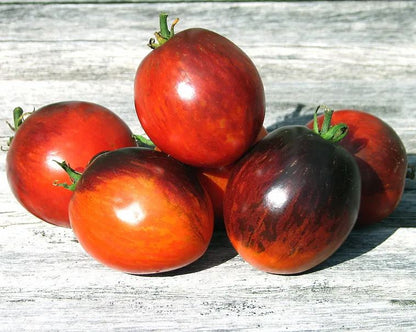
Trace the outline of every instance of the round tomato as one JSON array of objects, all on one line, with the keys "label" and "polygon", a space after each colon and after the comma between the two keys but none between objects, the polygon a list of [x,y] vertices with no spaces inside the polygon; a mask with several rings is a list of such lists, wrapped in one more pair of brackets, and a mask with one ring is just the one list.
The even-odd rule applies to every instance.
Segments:
[{"label": "round tomato", "polygon": [[[404,190],[407,168],[407,157],[404,145],[395,131],[386,123],[379,118],[367,112],[356,110],[337,110],[333,115],[331,122],[334,125],[342,122],[348,126],[349,130],[348,134],[339,144],[349,151],[355,158],[360,169],[362,184],[361,202],[357,225],[368,225],[382,220],[391,214],[399,203]],[[314,121],[310,121],[307,126],[312,128]],[[322,116],[318,118],[319,124],[323,122]]]},{"label": "round tomato", "polygon": [[[134,90],[135,108],[142,127],[158,148],[182,162],[193,166],[214,168],[231,164],[244,154],[256,138],[262,126],[265,113],[265,101],[263,84],[255,65],[244,52],[229,40],[214,32],[199,28],[191,28],[173,35],[173,30],[168,32],[163,44],[159,45],[152,44],[155,48],[141,62],[136,72]],[[162,23],[161,32],[157,36],[163,35],[162,31],[166,31]],[[166,14],[162,20],[166,26]]]},{"label": "round tomato", "polygon": [[71,225],[76,236],[83,248],[93,257],[109,267],[133,274],[147,274],[173,270],[184,266],[201,257],[208,247],[213,231],[213,211],[209,196],[199,183],[193,169],[162,153],[154,150],[136,147],[120,149],[100,155],[88,166],[77,183],[69,207]]},{"label": "round tomato", "polygon": [[68,182],[68,175],[55,161],[69,160],[73,168],[78,171],[82,171],[92,157],[100,152],[128,146],[135,146],[135,142],[127,125],[115,114],[109,110],[99,105],[81,101],[68,101],[45,106],[35,111],[26,118],[17,129],[15,135],[12,139],[7,155],[7,177],[12,191],[20,203],[32,214],[49,223],[60,226],[69,227],[68,206],[72,193],[61,187],[54,186],[54,182]]},{"label": "round tomato", "polygon": [[257,268],[271,273],[286,274],[301,273],[314,267],[332,255],[345,240],[354,226],[358,212],[360,197],[360,173],[354,158],[342,147],[325,139],[303,126],[285,126],[271,132],[251,149],[233,168],[224,197],[224,220],[228,236],[236,251],[248,262]]}]

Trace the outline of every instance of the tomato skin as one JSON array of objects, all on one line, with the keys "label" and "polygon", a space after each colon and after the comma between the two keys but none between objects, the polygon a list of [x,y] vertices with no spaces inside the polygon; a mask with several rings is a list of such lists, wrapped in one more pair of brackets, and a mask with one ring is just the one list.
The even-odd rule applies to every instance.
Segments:
[{"label": "tomato skin", "polygon": [[197,169],[197,175],[199,180],[201,184],[208,192],[212,202],[214,211],[215,221],[215,225],[217,229],[224,229],[223,216],[223,202],[225,190],[233,167],[233,165],[230,165],[219,168],[207,169]]},{"label": "tomato skin", "polygon": [[262,127],[265,110],[265,101],[263,84],[255,66],[246,54],[232,42],[216,33],[204,29],[194,28],[180,32],[145,57],[137,69],[134,88],[134,95],[136,112],[143,128],[152,141],[163,151],[184,163],[198,167],[217,168],[233,163],[250,147]]},{"label": "tomato skin", "polygon": [[[223,201],[225,192],[229,177],[233,168],[234,164],[218,168],[199,168],[197,171],[197,175],[200,182],[208,192],[210,197],[213,204],[215,219],[215,225],[217,229],[222,230],[224,229],[223,214]],[[267,135],[267,131],[265,127],[262,127],[255,141],[255,143],[259,141]]]},{"label": "tomato skin", "polygon": [[173,270],[184,266],[201,257],[208,247],[213,231],[213,214],[211,202],[207,193],[200,185],[193,170],[163,153],[145,148],[124,148],[100,155],[86,169],[77,185],[69,206],[71,225],[79,242],[90,255],[105,265],[124,272],[136,274],[147,274]]},{"label": "tomato skin", "polygon": [[[373,224],[382,220],[390,215],[398,205],[402,196],[404,190],[407,168],[407,157],[405,148],[400,138],[394,130],[386,123],[377,117],[367,112],[356,110],[338,110],[333,113],[331,124],[344,123],[349,127],[349,131],[347,135],[339,144],[351,153],[355,158],[360,169],[362,184],[361,204],[357,222],[357,226],[363,226]],[[312,129],[313,120],[306,125]],[[319,123],[322,123],[323,119],[321,115],[318,119]]]},{"label": "tomato skin", "polygon": [[73,169],[81,172],[93,156],[102,151],[116,149],[122,147],[136,145],[129,128],[118,116],[109,110],[99,105],[82,101],[68,101],[48,105],[41,108],[30,115],[17,130],[7,154],[6,165],[7,178],[11,189],[16,198],[30,213],[47,222],[58,226],[69,227],[68,206],[72,192],[62,187],[54,186],[54,182],[63,183],[71,182],[67,174],[55,161],[68,161]]},{"label": "tomato skin", "polygon": [[304,126],[287,126],[274,130],[254,146],[234,167],[228,183],[224,199],[224,220],[228,237],[236,250],[246,261],[260,270],[280,274],[292,274],[304,272],[314,267],[332,255],[344,241],[354,226],[358,212],[360,196],[360,177],[358,167],[353,157],[344,149],[338,145],[327,142]]}]

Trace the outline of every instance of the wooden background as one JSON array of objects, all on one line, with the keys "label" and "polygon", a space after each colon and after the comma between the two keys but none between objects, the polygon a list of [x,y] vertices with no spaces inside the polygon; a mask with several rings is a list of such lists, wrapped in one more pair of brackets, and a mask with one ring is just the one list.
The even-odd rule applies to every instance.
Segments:
[{"label": "wooden background", "polygon": [[[208,28],[224,35],[241,47],[254,61],[263,79],[267,101],[265,126],[272,128],[285,124],[307,122],[317,104],[324,103],[334,108],[359,108],[375,114],[390,124],[402,138],[412,163],[416,162],[416,2],[371,2],[252,2],[102,1],[0,1],[0,140],[4,147],[10,133],[4,121],[11,119],[11,111],[17,105],[29,110],[54,102],[66,100],[84,100],[99,103],[118,113],[137,134],[142,132],[134,111],[133,98],[133,81],[137,65],[150,50],[145,46],[158,24],[158,12],[165,11],[181,18],[176,31],[196,26]],[[335,255],[314,270],[298,276],[278,276],[257,271],[242,260],[231,247],[224,233],[215,233],[209,251],[198,261],[178,271],[155,276],[134,276],[110,270],[91,259],[76,241],[71,231],[46,224],[27,213],[16,201],[10,192],[4,170],[6,151],[0,154],[0,331],[38,330],[43,331],[130,331],[175,329],[185,331],[228,330],[316,331],[329,330],[416,331],[416,184],[408,180],[401,204],[391,216],[375,226],[354,231]]]}]

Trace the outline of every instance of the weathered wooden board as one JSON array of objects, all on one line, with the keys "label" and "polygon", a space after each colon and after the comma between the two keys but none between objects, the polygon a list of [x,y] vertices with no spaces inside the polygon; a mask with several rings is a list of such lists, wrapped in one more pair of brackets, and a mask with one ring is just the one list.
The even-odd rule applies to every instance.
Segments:
[{"label": "weathered wooden board", "polygon": [[[30,110],[52,102],[73,99],[97,102],[115,111],[137,132],[141,131],[133,106],[133,78],[139,62],[149,51],[145,44],[157,26],[157,15],[162,10],[181,18],[177,31],[198,25],[222,33],[246,51],[256,64],[264,82],[267,101],[266,126],[270,128],[286,124],[307,122],[317,104],[324,103],[335,108],[360,108],[379,116],[391,125],[402,138],[412,163],[416,163],[416,20],[416,2],[342,2],[162,3],[150,1],[146,3],[113,2],[109,3],[57,3],[41,1],[0,1],[0,123],[10,119],[12,109],[18,105]],[[43,330],[93,331],[116,330],[255,330],[375,330],[411,331],[416,329],[416,184],[409,180],[401,203],[392,216],[375,226],[354,231],[337,253],[312,272],[295,276],[278,276],[257,271],[242,260],[231,247],[224,233],[216,233],[207,254],[194,264],[175,272],[146,277],[123,274],[104,267],[85,254],[70,230],[51,226],[30,215],[16,202],[9,189],[5,173],[5,153],[0,153],[0,331]],[[9,132],[6,125],[0,125],[1,145],[5,145]]]}]

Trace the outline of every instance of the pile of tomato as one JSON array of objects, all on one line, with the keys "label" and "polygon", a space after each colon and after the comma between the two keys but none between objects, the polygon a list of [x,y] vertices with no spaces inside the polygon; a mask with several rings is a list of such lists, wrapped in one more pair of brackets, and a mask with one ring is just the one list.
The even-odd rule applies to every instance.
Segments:
[{"label": "pile of tomato", "polygon": [[137,116],[148,138],[133,135],[127,124],[109,109],[89,102],[69,101],[47,105],[27,115],[19,107],[14,110],[14,134],[7,153],[7,174],[10,186],[17,199],[30,213],[51,224],[71,228],[79,242],[88,254],[109,267],[133,274],[146,274],[174,270],[194,262],[204,254],[211,240],[214,230],[225,231],[238,254],[247,262],[264,271],[280,274],[293,274],[307,271],[330,257],[341,245],[355,226],[373,224],[386,218],[397,206],[403,193],[407,168],[406,151],[399,137],[387,123],[369,113],[356,110],[333,110],[318,106],[312,122],[302,125],[283,126],[268,133],[263,124],[265,113],[265,95],[261,78],[254,64],[244,52],[228,39],[212,31],[195,27],[174,34],[176,19],[169,28],[166,14],[160,14],[160,29],[150,41],[151,52],[139,63],[134,82],[134,97]]}]

